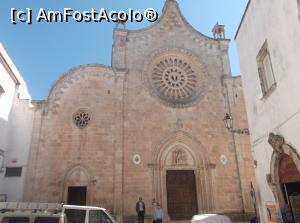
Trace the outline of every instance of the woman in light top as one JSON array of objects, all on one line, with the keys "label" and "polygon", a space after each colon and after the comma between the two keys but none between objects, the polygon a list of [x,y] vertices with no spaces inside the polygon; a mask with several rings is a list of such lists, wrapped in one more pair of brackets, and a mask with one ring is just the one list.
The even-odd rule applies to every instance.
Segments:
[{"label": "woman in light top", "polygon": [[161,208],[159,203],[157,201],[156,206],[154,210],[154,219],[155,223],[162,223],[163,219],[163,212],[162,208]]}]

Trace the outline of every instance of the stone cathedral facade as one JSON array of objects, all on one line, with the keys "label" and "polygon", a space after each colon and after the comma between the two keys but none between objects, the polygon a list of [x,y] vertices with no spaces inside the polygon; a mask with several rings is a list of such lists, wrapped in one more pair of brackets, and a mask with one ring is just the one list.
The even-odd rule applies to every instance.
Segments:
[{"label": "stone cathedral facade", "polygon": [[253,161],[251,157],[249,136],[230,132],[224,127],[223,119],[226,113],[231,113],[234,118],[234,128],[247,128],[247,121],[240,77],[231,77],[228,53],[229,41],[225,36],[216,35],[212,38],[205,36],[191,27],[180,12],[178,4],[175,0],[167,0],[161,17],[157,22],[148,28],[132,31],[116,28],[113,34],[112,67],[95,64],[79,66],[64,73],[53,85],[46,100],[34,102],[35,108],[33,131],[26,182],[24,201],[61,202],[73,204],[104,206],[116,216],[118,221],[128,221],[135,216],[135,203],[140,195],[146,203],[146,216],[152,215],[152,200],[159,201],[170,220],[187,220],[197,213],[224,213],[232,217],[242,217],[253,212],[249,191],[250,183],[253,179]]}]

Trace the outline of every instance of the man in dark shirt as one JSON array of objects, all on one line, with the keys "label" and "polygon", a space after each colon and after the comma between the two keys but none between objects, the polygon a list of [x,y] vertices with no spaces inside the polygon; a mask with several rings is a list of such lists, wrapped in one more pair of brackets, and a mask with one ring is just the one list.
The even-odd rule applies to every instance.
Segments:
[{"label": "man in dark shirt", "polygon": [[144,223],[145,207],[145,205],[143,201],[142,202],[142,197],[139,197],[139,201],[136,204],[136,210],[138,217],[138,223]]}]

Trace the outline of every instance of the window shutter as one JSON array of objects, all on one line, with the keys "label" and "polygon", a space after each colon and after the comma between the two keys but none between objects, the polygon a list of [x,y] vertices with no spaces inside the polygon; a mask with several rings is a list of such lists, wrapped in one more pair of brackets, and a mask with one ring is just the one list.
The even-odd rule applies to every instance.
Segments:
[{"label": "window shutter", "polygon": [[6,167],[5,177],[20,177],[22,173],[22,167]]},{"label": "window shutter", "polygon": [[300,20],[300,0],[297,0],[298,6],[298,16]]},{"label": "window shutter", "polygon": [[275,81],[272,68],[271,63],[270,57],[268,53],[267,53],[264,58],[263,61],[264,70],[265,84],[266,90],[269,90],[275,82]]},{"label": "window shutter", "polygon": [[260,82],[261,88],[264,96],[266,92],[264,81],[265,83],[264,78],[264,72],[262,68],[260,67],[258,67],[258,71]]}]

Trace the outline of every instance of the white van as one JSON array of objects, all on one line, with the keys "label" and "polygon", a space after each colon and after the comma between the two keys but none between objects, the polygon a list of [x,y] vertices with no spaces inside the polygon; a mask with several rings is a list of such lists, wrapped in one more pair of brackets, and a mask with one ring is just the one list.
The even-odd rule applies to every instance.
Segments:
[{"label": "white van", "polygon": [[63,210],[62,212],[65,216],[65,222],[63,223],[116,223],[112,216],[107,212],[105,208],[94,207],[90,206],[81,206],[67,205],[63,205]]},{"label": "white van", "polygon": [[103,208],[88,206],[65,205],[61,204],[45,203],[35,203],[13,202],[0,202],[0,223],[115,223],[115,221],[107,211]]}]

